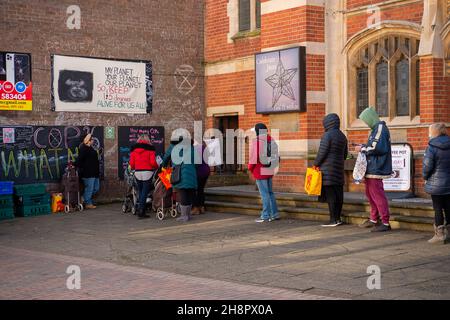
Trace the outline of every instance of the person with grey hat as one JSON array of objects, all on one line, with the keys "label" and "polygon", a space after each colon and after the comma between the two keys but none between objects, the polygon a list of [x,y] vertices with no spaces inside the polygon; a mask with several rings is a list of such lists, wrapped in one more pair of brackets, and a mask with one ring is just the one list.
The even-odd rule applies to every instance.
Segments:
[{"label": "person with grey hat", "polygon": [[[256,133],[256,137],[251,143],[249,159],[248,169],[252,174],[255,180],[263,202],[263,207],[260,218],[255,221],[259,223],[268,222],[281,219],[280,218],[277,205],[273,189],[272,179],[279,164],[279,159],[277,153],[276,143],[268,133],[267,127],[262,122],[255,125],[254,130]],[[274,161],[270,159],[277,159]]]}]

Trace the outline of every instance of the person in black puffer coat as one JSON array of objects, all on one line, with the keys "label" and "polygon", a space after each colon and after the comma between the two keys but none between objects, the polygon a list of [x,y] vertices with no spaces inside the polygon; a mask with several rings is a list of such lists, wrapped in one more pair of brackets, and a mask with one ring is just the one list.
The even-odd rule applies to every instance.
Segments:
[{"label": "person in black puffer coat", "polygon": [[[431,125],[429,131],[430,141],[423,160],[423,177],[425,181],[425,191],[431,195],[435,212],[435,236],[428,243],[444,243],[448,240],[450,231],[450,138],[447,134],[447,130],[444,123],[440,123]],[[443,213],[445,211],[445,222]]]},{"label": "person in black puffer coat", "polygon": [[322,137],[318,153],[313,166],[319,167],[322,173],[322,191],[318,201],[328,202],[330,214],[330,223],[322,226],[337,226],[342,224],[341,217],[343,202],[343,185],[345,184],[344,171],[344,162],[347,157],[348,151],[348,142],[346,137],[340,130],[340,117],[333,113],[326,116],[323,120],[323,125],[325,129],[325,133]]}]

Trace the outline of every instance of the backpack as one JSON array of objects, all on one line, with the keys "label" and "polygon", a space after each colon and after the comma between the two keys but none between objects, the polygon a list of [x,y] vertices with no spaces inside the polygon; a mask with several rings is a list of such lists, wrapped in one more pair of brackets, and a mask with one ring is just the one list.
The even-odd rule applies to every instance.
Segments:
[{"label": "backpack", "polygon": [[273,166],[271,165],[275,165],[275,167],[278,167],[280,162],[279,152],[279,148],[277,143],[272,139],[270,143],[267,143],[269,142],[263,140],[263,142],[266,146],[266,156],[262,157],[259,153],[261,163],[264,168],[269,168]]}]

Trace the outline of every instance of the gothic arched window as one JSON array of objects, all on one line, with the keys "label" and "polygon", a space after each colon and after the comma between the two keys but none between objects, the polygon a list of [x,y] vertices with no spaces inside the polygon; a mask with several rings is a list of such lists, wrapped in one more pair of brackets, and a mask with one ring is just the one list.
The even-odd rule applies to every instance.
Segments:
[{"label": "gothic arched window", "polygon": [[375,106],[381,117],[393,118],[401,116],[408,116],[412,118],[419,115],[419,58],[417,54],[419,46],[419,40],[398,36],[385,36],[361,47],[354,56],[350,58],[350,67],[353,71],[349,72],[350,80],[351,118],[356,119],[362,110],[369,106]]}]

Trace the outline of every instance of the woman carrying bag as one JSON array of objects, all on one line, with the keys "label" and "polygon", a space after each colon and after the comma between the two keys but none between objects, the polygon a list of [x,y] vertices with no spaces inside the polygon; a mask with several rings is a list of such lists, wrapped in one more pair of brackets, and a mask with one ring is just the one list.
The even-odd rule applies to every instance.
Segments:
[{"label": "woman carrying bag", "polygon": [[191,139],[180,137],[177,139],[172,139],[169,148],[165,154],[163,159],[162,166],[164,167],[168,166],[171,161],[173,170],[171,177],[171,183],[180,203],[181,216],[176,220],[186,222],[191,219],[191,211],[196,189],[197,189],[197,178],[196,169],[194,161],[194,148],[191,142]]},{"label": "woman carrying bag", "polygon": [[320,168],[322,175],[322,189],[319,201],[328,203],[330,216],[330,222],[321,226],[325,227],[335,227],[342,224],[341,216],[343,204],[343,185],[345,184],[344,173],[344,163],[348,153],[348,144],[347,139],[344,134],[340,131],[340,119],[338,115],[333,113],[326,116],[323,120],[323,125],[325,129],[325,133],[322,137],[318,153],[313,166]]}]

